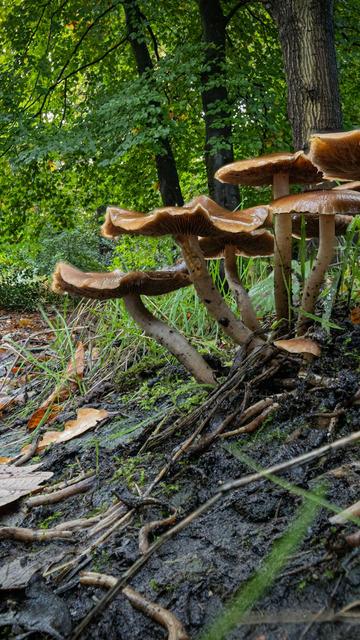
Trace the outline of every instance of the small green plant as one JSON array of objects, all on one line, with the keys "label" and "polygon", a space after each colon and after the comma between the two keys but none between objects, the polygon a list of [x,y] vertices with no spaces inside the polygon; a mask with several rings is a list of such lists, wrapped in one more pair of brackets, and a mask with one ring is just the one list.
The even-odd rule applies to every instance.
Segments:
[{"label": "small green plant", "polygon": [[48,529],[51,524],[56,520],[57,520],[61,517],[62,513],[61,511],[56,511],[58,512],[55,512],[38,523],[38,527],[41,529]]},{"label": "small green plant", "polygon": [[123,457],[116,457],[115,461],[119,466],[112,477],[111,482],[122,480],[124,481],[128,489],[132,490],[136,484],[141,487],[145,485],[146,478],[145,467],[148,456],[146,454],[142,456],[136,456],[127,458]]}]

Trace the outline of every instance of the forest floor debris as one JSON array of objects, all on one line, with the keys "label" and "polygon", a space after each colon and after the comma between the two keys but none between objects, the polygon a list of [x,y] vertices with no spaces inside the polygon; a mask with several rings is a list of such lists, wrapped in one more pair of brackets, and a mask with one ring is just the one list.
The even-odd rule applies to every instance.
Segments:
[{"label": "forest floor debris", "polygon": [[[322,356],[301,372],[301,358],[282,354],[277,365],[247,361],[245,369],[208,395],[192,384],[181,366],[165,364],[158,370],[143,370],[137,381],[144,393],[128,393],[124,376],[120,388],[108,378],[102,386],[94,380],[90,407],[108,411],[109,417],[76,439],[46,448],[25,464],[41,464],[41,473],[54,473],[31,498],[23,497],[0,511],[1,531],[12,529],[12,539],[1,540],[0,555],[2,559],[0,621],[2,637],[13,637],[17,628],[26,632],[31,628],[28,614],[36,583],[39,593],[50,594],[59,610],[60,626],[46,618],[32,627],[44,637],[74,637],[75,629],[104,595],[103,587],[82,585],[81,570],[120,579],[140,560],[142,565],[131,581],[131,588],[175,618],[189,638],[197,638],[222,613],[232,597],[262,571],[274,547],[290,527],[299,506],[321,483],[324,492],[311,525],[296,551],[288,557],[281,572],[224,638],[237,639],[296,640],[302,635],[306,640],[356,638],[360,627],[356,603],[360,581],[357,518],[333,525],[328,519],[358,502],[360,486],[358,445],[322,453],[311,462],[301,461],[281,476],[239,486],[170,537],[171,528],[176,526],[216,495],[224,483],[285,462],[349,437],[360,426],[359,389],[360,326],[341,319],[345,331],[334,331],[330,336],[317,328],[315,337],[322,345]],[[156,639],[168,636],[152,619],[135,611],[124,595],[118,594],[87,627],[82,637],[98,639]],[[1,455],[11,461],[41,427],[29,436],[25,404],[20,408],[15,404],[3,410],[0,432]],[[76,388],[62,406],[55,423],[57,429],[74,417],[87,391]],[[16,354],[0,352],[3,379],[14,384],[24,372],[11,372]],[[28,582],[15,578],[20,555],[27,570]],[[66,499],[51,503],[44,497],[65,489]],[[171,400],[174,387],[185,389],[178,405]],[[148,401],[152,390],[163,382],[163,390],[153,403]],[[68,495],[78,483],[86,482],[85,492]],[[147,558],[148,550],[160,539],[164,542]],[[254,420],[259,422],[254,432],[244,430]],[[36,378],[29,379],[29,390],[36,390]],[[134,378],[129,371],[129,386],[134,390]],[[31,343],[31,335],[21,337]]]}]

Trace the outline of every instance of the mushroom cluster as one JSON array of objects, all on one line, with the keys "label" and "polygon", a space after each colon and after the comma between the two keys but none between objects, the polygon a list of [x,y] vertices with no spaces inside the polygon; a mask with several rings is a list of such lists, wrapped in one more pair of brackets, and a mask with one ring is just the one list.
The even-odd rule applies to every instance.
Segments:
[{"label": "mushroom cluster", "polygon": [[[200,383],[215,384],[214,371],[183,335],[156,318],[147,310],[141,298],[142,295],[161,295],[192,284],[205,307],[221,328],[235,343],[253,349],[264,346],[265,336],[238,271],[237,256],[257,257],[274,255],[274,298],[277,319],[289,330],[293,305],[291,287],[292,237],[300,236],[304,217],[306,223],[305,238],[319,237],[319,248],[311,274],[305,284],[298,316],[297,336],[303,335],[314,310],[324,276],[334,254],[336,236],[344,234],[354,216],[360,212],[360,194],[357,183],[352,182],[330,189],[313,190],[290,195],[290,184],[309,185],[328,179],[355,181],[360,179],[360,130],[341,134],[315,134],[310,140],[310,154],[285,152],[266,155],[259,158],[234,162],[219,169],[214,177],[221,182],[247,186],[272,185],[273,202],[238,211],[228,211],[203,194],[181,207],[163,207],[146,214],[112,206],[107,209],[102,231],[104,237],[113,238],[126,234],[158,237],[170,234],[181,248],[184,262],[162,271],[121,273],[117,271],[106,273],[85,273],[65,263],[58,263],[54,274],[53,289],[57,292],[66,292],[97,299],[123,298],[126,308],[147,335],[151,336],[168,349]],[[207,260],[223,258],[229,287],[235,298],[240,317],[233,313],[216,287],[207,269]]]}]

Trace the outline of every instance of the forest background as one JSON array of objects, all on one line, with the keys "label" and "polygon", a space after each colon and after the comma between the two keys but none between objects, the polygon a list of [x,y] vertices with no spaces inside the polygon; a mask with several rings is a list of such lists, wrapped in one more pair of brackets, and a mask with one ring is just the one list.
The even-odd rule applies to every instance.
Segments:
[{"label": "forest background", "polygon": [[[295,19],[296,11],[311,10],[319,33],[316,55],[320,78],[332,73],[335,85],[328,87],[335,112],[334,128],[352,129],[360,124],[360,106],[357,94],[360,81],[360,35],[357,27],[358,3],[354,0],[308,2],[301,0],[263,2],[227,0],[133,2],[51,0],[40,4],[32,0],[12,2],[2,0],[0,25],[1,57],[0,127],[0,266],[2,297],[5,302],[9,275],[22,269],[19,283],[50,274],[57,259],[66,259],[84,269],[96,269],[111,264],[125,270],[151,267],[172,262],[177,254],[172,243],[125,238],[120,241],[114,258],[112,244],[100,238],[98,230],[107,204],[115,204],[145,212],[163,204],[179,204],[205,192],[229,208],[248,206],[271,199],[270,190],[223,186],[221,191],[211,178],[216,168],[232,160],[288,149],[302,148],[311,129],[322,124],[304,119],[300,111],[309,113],[296,72],[287,67],[285,39],[290,43],[296,64],[296,43],[304,39],[306,30]],[[324,51],[335,47],[336,51],[341,104],[338,99],[336,70],[323,59]],[[311,88],[311,69],[304,70],[310,74],[306,97],[316,103],[316,89]],[[31,304],[28,287],[25,304]],[[285,20],[290,33],[283,32]],[[294,106],[299,105],[300,113],[294,113]],[[13,293],[7,299],[12,305]]]}]

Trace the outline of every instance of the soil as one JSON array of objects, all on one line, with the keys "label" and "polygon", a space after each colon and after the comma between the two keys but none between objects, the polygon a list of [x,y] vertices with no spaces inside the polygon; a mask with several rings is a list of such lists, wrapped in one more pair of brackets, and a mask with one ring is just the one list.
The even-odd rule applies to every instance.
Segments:
[{"label": "soil", "polygon": [[[26,508],[26,497],[0,510],[0,525],[50,529],[61,523],[103,512],[117,500],[123,500],[127,509],[134,509],[134,515],[87,555],[75,569],[43,576],[45,569],[78,557],[96,537],[89,539],[86,529],[75,532],[70,540],[26,543],[9,540],[1,541],[0,556],[3,568],[21,557],[22,572],[35,560],[39,571],[18,588],[3,591],[0,609],[0,638],[26,637],[70,637],[73,629],[105,594],[105,589],[79,585],[79,569],[120,577],[139,558],[138,532],[145,523],[165,518],[176,509],[178,522],[213,495],[225,481],[247,475],[254,468],[245,461],[244,454],[263,469],[345,437],[360,428],[360,406],[352,401],[360,386],[360,327],[339,316],[342,331],[313,330],[311,337],[321,345],[322,356],[305,365],[299,357],[283,355],[279,371],[252,385],[252,380],[271,365],[259,362],[247,368],[239,385],[220,402],[200,437],[210,434],[243,403],[245,391],[247,408],[260,399],[277,395],[278,409],[254,432],[216,440],[199,452],[190,448],[175,462],[150,494],[161,503],[142,505],[141,497],[154,478],[209,412],[209,407],[198,405],[185,419],[167,392],[147,408],[138,396],[132,399],[123,386],[110,381],[99,386],[90,399],[76,397],[57,418],[58,425],[75,414],[75,405],[105,408],[112,414],[105,424],[65,444],[52,446],[41,455],[41,469],[55,473],[48,485],[78,476],[80,472],[95,471],[96,480],[89,490],[57,504]],[[228,494],[160,547],[130,581],[131,586],[173,613],[182,622],[190,638],[199,638],[252,576],[262,572],[266,558],[297,518],[304,499],[287,487],[264,478]],[[351,616],[324,621],[324,613],[338,612],[360,598],[360,565],[358,549],[347,543],[346,536],[358,530],[356,524],[331,525],[329,519],[334,513],[321,505],[299,546],[294,548],[266,591],[252,605],[249,615],[222,636],[228,640],[354,639],[359,637],[359,609],[354,608]],[[300,489],[314,492],[321,485],[324,499],[342,509],[358,501],[360,489],[359,445],[353,445],[319,457],[277,476]],[[134,609],[124,595],[117,595],[86,629],[81,637],[96,640],[159,640],[168,634],[158,623]],[[25,421],[18,416],[12,422],[10,408],[0,429],[1,455],[13,457],[18,452],[16,442],[26,433]],[[161,368],[146,368],[136,382],[151,389],[164,379],[180,385],[190,380],[182,367],[166,364]],[[185,406],[189,409],[193,391],[184,391]],[[226,426],[227,431],[237,427],[237,417]],[[161,421],[160,435],[148,442]],[[151,540],[156,540],[165,528],[153,532]],[[331,413],[338,412],[329,432]],[[0,364],[6,371],[9,364],[5,357]],[[301,614],[304,620],[294,623],[294,616]],[[319,614],[314,622],[309,615]],[[134,387],[134,377],[128,385]]]}]

